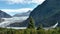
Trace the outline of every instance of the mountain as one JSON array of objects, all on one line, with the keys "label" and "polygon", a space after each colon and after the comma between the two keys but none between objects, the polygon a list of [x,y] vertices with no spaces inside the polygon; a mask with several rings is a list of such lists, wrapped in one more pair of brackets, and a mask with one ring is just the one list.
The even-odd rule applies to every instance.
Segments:
[{"label": "mountain", "polygon": [[10,18],[13,17],[8,14],[0,10],[0,18]]},{"label": "mountain", "polygon": [[[39,5],[31,12],[29,17],[31,17],[35,20],[35,24],[37,27],[40,23],[41,24],[45,27],[48,27],[54,25],[57,21],[59,24],[58,26],[60,26],[60,4],[60,0],[46,0],[40,5]],[[23,26],[27,26],[29,21],[29,18],[26,20],[22,23],[20,23],[19,27],[20,25]],[[16,24],[15,26],[17,26]]]},{"label": "mountain", "polygon": [[22,13],[15,14],[14,17],[20,17],[29,16],[29,15],[31,11],[29,10],[28,12]]},{"label": "mountain", "polygon": [[33,18],[35,21],[36,26],[40,24],[39,23],[46,27],[47,26],[48,27],[54,25],[57,21],[60,22],[60,0],[48,0],[44,1],[41,5],[39,5],[31,12],[30,17],[34,17]]}]

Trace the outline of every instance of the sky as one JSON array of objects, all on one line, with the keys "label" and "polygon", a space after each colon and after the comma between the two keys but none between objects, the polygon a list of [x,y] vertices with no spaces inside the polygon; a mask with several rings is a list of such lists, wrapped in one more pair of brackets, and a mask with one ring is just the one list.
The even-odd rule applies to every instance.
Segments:
[{"label": "sky", "polygon": [[32,10],[40,4],[41,4],[46,0],[0,0],[0,10],[1,10],[11,15],[12,16],[17,13],[21,13],[26,12],[30,10]]}]

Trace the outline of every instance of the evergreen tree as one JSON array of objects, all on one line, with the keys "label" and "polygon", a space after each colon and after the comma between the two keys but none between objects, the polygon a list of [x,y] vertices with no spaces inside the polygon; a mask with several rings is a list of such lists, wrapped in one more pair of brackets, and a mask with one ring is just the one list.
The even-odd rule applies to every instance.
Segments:
[{"label": "evergreen tree", "polygon": [[28,27],[26,28],[32,29],[30,28],[35,29],[35,23],[33,18],[31,16],[29,19]]}]

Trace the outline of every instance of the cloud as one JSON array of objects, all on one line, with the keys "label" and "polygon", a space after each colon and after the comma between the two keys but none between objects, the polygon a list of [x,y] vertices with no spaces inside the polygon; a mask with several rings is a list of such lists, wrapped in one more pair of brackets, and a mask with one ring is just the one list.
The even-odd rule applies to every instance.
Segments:
[{"label": "cloud", "polygon": [[20,9],[1,9],[2,11],[7,12],[18,12],[22,13],[23,12],[27,12],[28,10],[32,10],[32,8],[22,8]]},{"label": "cloud", "polygon": [[17,13],[21,13],[26,12],[30,10],[34,10],[31,8],[22,8],[20,9],[0,9],[1,10],[11,15],[13,15]]},{"label": "cloud", "polygon": [[1,1],[6,1],[6,3],[13,4],[20,4],[18,3],[23,4],[32,4],[30,3],[40,4],[44,1],[46,0],[3,0]]}]

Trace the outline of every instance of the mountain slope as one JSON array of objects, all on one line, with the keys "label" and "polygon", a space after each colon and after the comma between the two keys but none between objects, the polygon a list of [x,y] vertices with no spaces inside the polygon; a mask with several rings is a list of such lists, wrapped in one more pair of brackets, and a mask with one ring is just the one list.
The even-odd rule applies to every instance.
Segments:
[{"label": "mountain slope", "polygon": [[0,10],[0,18],[10,18],[13,17],[8,14]]},{"label": "mountain slope", "polygon": [[20,17],[29,16],[29,15],[31,11],[29,10],[28,12],[22,13],[15,14],[14,17]]},{"label": "mountain slope", "polygon": [[49,26],[53,25],[58,21],[60,20],[59,17],[60,19],[60,0],[45,0],[47,1],[43,2],[44,3],[40,5],[33,10],[30,15],[31,16],[33,17],[36,23],[36,25],[39,25],[39,23],[44,25],[45,26]]}]

